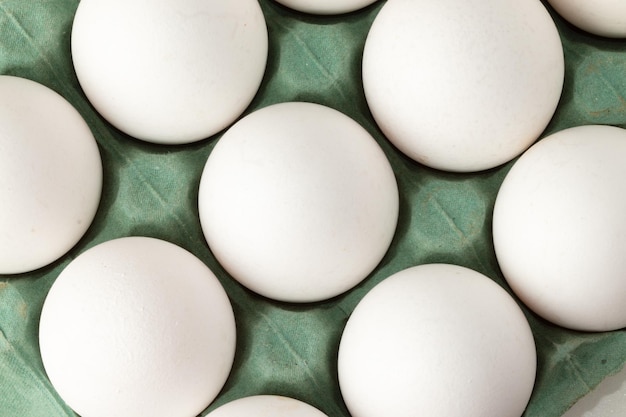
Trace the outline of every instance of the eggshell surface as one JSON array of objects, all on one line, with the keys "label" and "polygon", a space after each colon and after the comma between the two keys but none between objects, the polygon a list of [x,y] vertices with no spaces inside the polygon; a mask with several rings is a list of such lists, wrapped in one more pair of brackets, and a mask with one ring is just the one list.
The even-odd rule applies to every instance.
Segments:
[{"label": "eggshell surface", "polygon": [[94,219],[100,201],[102,185],[102,165],[97,144],[89,128],[78,112],[62,96],[45,86],[27,79],[4,75],[0,79],[0,274],[17,274],[31,271],[49,264],[67,253],[83,236]]},{"label": "eggshell surface", "polygon": [[564,327],[588,331],[606,331],[626,327],[626,261],[624,250],[626,246],[626,199],[624,192],[626,185],[626,130],[609,126],[590,125],[566,129],[553,134],[539,142],[522,155],[506,176],[496,199],[493,221],[493,236],[498,262],[510,286],[527,306],[546,319]]},{"label": "eggshell surface", "polygon": [[258,2],[254,0],[91,0],[80,2],[73,22],[71,43],[74,66],[80,83],[86,95],[97,111],[117,128],[134,137],[155,143],[174,144],[193,142],[206,138],[224,129],[243,113],[257,92],[264,74],[268,48],[268,36],[264,17]]},{"label": "eggshell surface", "polygon": [[362,66],[365,95],[374,118],[385,135],[398,149],[416,161],[436,169],[459,172],[479,171],[495,167],[516,157],[538,139],[553,115],[561,95],[564,77],[564,58],[560,38],[553,21],[540,1],[496,0],[395,0],[386,2],[375,19],[366,40]]},{"label": "eggshell surface", "polygon": [[246,116],[225,133],[211,153],[202,174],[199,190],[199,211],[202,228],[210,248],[218,260],[233,277],[248,288],[264,296],[282,301],[301,302],[317,301],[335,296],[351,288],[365,278],[378,264],[386,253],[394,234],[398,216],[399,196],[394,174],[384,152],[364,128],[347,116],[331,108],[311,103],[283,103],[264,108]]},{"label": "eggshell surface", "polygon": [[207,417],[248,417],[252,416],[257,417],[328,417],[317,409],[301,401],[288,397],[273,395],[258,395],[238,399],[221,406],[209,413]]},{"label": "eggshell surface", "polygon": [[63,400],[82,417],[166,416],[194,417],[210,404],[224,385],[233,363],[236,339],[234,316],[228,297],[214,274],[195,256],[174,244],[153,238],[127,237],[102,243],[81,254],[65,268],[54,283],[45,301],[41,315],[39,335],[42,360],[49,379]]},{"label": "eggshell surface", "polygon": [[329,15],[342,14],[358,10],[374,3],[377,0],[275,0],[278,2],[288,7],[298,11],[314,14]]},{"label": "eggshell surface", "polygon": [[626,37],[626,3],[620,0],[597,0],[592,2],[584,0],[548,0],[550,5],[564,18],[572,24],[583,30],[596,35],[613,38],[622,38]]},{"label": "eggshell surface", "polygon": [[427,264],[402,270],[384,280],[367,293],[350,316],[341,339],[338,358],[338,375],[341,392],[351,415],[355,417],[393,416],[398,417],[430,416],[437,417],[480,417],[489,416],[518,417],[522,415],[532,392],[536,369],[536,352],[532,333],[524,314],[510,295],[496,283],[478,272],[457,265]]}]

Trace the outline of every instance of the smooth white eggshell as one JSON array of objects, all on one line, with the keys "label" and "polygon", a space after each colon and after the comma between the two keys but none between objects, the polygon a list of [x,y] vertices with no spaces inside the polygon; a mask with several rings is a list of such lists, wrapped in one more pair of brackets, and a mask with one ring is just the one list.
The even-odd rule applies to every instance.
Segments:
[{"label": "smooth white eggshell", "polygon": [[158,239],[143,237],[128,237],[105,242],[82,253],[64,269],[52,286],[43,306],[39,332],[40,349],[45,370],[53,386],[70,407],[83,417],[173,416],[194,417],[209,405],[222,388],[230,372],[235,352],[236,332],[233,312],[228,297],[216,277],[199,259],[180,247]]},{"label": "smooth white eggshell", "polygon": [[257,92],[264,74],[268,48],[268,34],[263,14],[257,0],[89,0],[80,2],[73,23],[71,44],[73,61],[78,79],[86,95],[98,112],[117,128],[134,137],[155,143],[178,144],[201,140],[224,129],[243,113]]},{"label": "smooth white eggshell", "polygon": [[561,41],[553,20],[540,1],[497,0],[394,0],[386,3],[376,17],[366,40],[363,61],[363,81],[367,102],[378,125],[391,142],[401,151],[418,162],[437,169],[460,172],[477,171],[495,167],[514,158],[530,146],[541,134],[552,117],[560,98],[564,77],[564,61]]},{"label": "smooth white eggshell", "polygon": [[327,417],[326,415],[314,407],[303,402],[292,398],[274,395],[259,395],[242,398],[233,401],[219,407],[207,415],[207,417],[306,417]]},{"label": "smooth white eggshell", "polygon": [[532,333],[524,314],[510,295],[496,283],[478,272],[457,265],[429,264],[410,268],[392,275],[373,288],[358,304],[348,321],[341,339],[338,358],[338,375],[341,392],[352,417],[376,417],[383,416],[406,417],[422,416],[437,417],[482,417],[487,416],[520,417],[525,409],[534,385],[536,366],[536,352]]},{"label": "smooth white eggshell", "polygon": [[523,302],[538,314],[550,321],[568,328],[590,331],[606,331],[626,327],[626,216],[626,130],[617,127],[592,125],[565,129],[543,139],[523,154],[508,173],[497,196],[493,218],[493,236],[497,259],[508,283]]},{"label": "smooth white eggshell", "polygon": [[397,222],[399,199],[394,173],[383,151],[365,129],[347,116],[331,108],[311,103],[282,103],[261,109],[243,118],[223,135],[208,158],[199,186],[199,213],[203,231],[210,248],[218,260],[233,277],[250,289],[269,298],[294,302],[311,302],[333,297],[351,288],[365,278],[380,262],[391,243]]},{"label": "smooth white eggshell", "polygon": [[79,113],[62,96],[41,84],[25,79],[6,75],[0,77],[0,274],[14,274],[28,272],[49,264],[67,253],[83,236],[93,221],[100,201],[102,185],[102,165],[97,144],[88,126]]},{"label": "smooth white eggshell", "polygon": [[375,2],[377,0],[275,0],[278,2],[288,7],[299,11],[313,14],[328,15],[342,14],[358,10],[367,6]]},{"label": "smooth white eggshell", "polygon": [[564,18],[572,24],[590,33],[606,37],[617,38],[622,38],[626,37],[626,3],[622,0],[548,0],[549,4]]}]

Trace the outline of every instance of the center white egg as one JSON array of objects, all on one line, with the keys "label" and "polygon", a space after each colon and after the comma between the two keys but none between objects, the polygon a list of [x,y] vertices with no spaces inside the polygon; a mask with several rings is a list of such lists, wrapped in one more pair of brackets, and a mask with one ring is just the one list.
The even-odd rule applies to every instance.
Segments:
[{"label": "center white egg", "polygon": [[243,118],[223,135],[210,155],[202,175],[199,191],[199,213],[203,231],[210,248],[218,260],[233,277],[250,289],[269,298],[295,302],[312,302],[336,296],[359,283],[376,267],[387,251],[395,232],[399,207],[398,189],[393,171],[382,149],[366,130],[347,116],[331,108],[311,103],[283,103],[264,108]]}]

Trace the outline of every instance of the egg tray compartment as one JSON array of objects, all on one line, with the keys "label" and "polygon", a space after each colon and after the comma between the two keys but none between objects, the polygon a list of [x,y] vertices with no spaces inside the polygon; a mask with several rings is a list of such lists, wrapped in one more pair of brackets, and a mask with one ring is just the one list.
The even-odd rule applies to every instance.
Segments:
[{"label": "egg tray compartment", "polygon": [[[78,2],[67,0],[28,2],[11,0],[0,3],[0,73],[32,79],[58,91],[78,109],[90,126],[99,145],[105,172],[103,195],[97,217],[82,241],[62,259],[33,273],[0,276],[0,416],[75,416],[56,394],[45,376],[38,349],[37,330],[42,303],[52,283],[73,258],[91,247],[114,238],[135,235],[156,237],[180,245],[195,254],[215,272],[231,298],[238,325],[238,346],[233,370],[222,392],[207,411],[236,398],[257,394],[279,394],[303,400],[333,417],[349,417],[340,395],[336,375],[336,357],[341,333],[351,311],[368,290],[393,273],[411,266],[434,262],[452,263],[476,269],[508,289],[495,258],[491,237],[491,217],[497,190],[514,161],[483,173],[453,174],[426,168],[405,157],[384,138],[370,115],[361,86],[361,56],[367,32],[383,1],[348,15],[320,17],[294,12],[270,0],[260,0],[268,26],[270,47],[267,70],[262,86],[246,114],[279,101],[309,101],[333,107],[356,120],[374,136],[393,165],[400,191],[400,219],[391,248],[377,269],[355,289],[325,302],[301,305],[276,302],[260,297],[234,282],[212,256],[200,229],[197,208],[197,191],[203,165],[221,134],[195,144],[170,147],[140,142],[114,129],[95,112],[81,91],[73,70],[70,52],[71,24]],[[524,416],[556,417],[608,375],[620,370],[626,360],[625,332],[586,333],[567,330],[544,321],[523,307],[534,333],[538,354],[538,370],[535,390]],[[598,38],[571,27],[546,4],[559,29],[565,53],[566,75],[561,103],[542,137],[568,127],[589,124],[608,124],[626,127],[626,78],[626,41]]]}]

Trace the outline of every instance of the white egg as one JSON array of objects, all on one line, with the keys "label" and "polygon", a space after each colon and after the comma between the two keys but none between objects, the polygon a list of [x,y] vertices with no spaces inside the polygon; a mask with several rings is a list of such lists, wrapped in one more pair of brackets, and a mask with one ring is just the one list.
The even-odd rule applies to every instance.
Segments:
[{"label": "white egg", "polygon": [[233,401],[219,407],[207,415],[207,417],[308,417],[328,417],[317,409],[301,401],[288,397],[273,395],[258,395],[243,398]]},{"label": "white egg", "polygon": [[626,130],[616,127],[591,125],[569,128],[553,134],[537,143],[521,156],[508,173],[497,196],[493,218],[493,238],[498,261],[509,284],[522,301],[539,315],[561,326],[585,331],[605,331],[626,327],[626,216]]},{"label": "white egg", "polygon": [[64,401],[82,417],[195,417],[213,401],[228,377],[234,359],[236,336],[234,316],[228,297],[216,277],[199,259],[180,247],[158,239],[143,237],[127,237],[102,243],[81,254],[65,268],[54,283],[44,303],[39,330],[40,349],[45,370],[52,384]]},{"label": "white egg", "polygon": [[427,264],[400,271],[380,283],[367,293],[350,316],[341,339],[338,360],[338,375],[341,392],[352,417],[378,417],[382,416],[405,417],[423,416],[436,417],[520,417],[524,411],[533,389],[536,369],[536,352],[532,333],[524,314],[510,295],[496,283],[478,272],[460,266],[441,264]]},{"label": "white egg", "polygon": [[224,129],[243,113],[257,92],[264,74],[268,48],[268,36],[264,17],[258,2],[253,0],[86,0],[80,2],[73,23],[71,44],[73,61],[77,76],[86,95],[98,112],[117,128],[134,137],[155,143],[178,144],[201,140]]},{"label": "white egg", "polygon": [[602,36],[614,38],[622,38],[626,37],[626,3],[622,0],[548,0],[549,4],[564,18],[574,25],[590,33]]},{"label": "white egg", "polygon": [[53,262],[68,252],[83,236],[94,219],[100,201],[102,185],[102,165],[97,144],[88,126],[79,113],[61,96],[47,87],[33,81],[11,76],[0,76],[0,274],[14,274],[32,271]]},{"label": "white egg", "polygon": [[375,2],[377,0],[275,0],[278,2],[292,9],[308,13],[324,15],[331,15],[347,13],[363,8]]},{"label": "white egg", "polygon": [[530,146],[541,134],[550,120],[559,101],[564,79],[564,59],[559,35],[552,19],[540,1],[496,0],[396,0],[385,3],[374,21],[366,41],[363,60],[363,81],[367,102],[377,123],[388,139],[404,153],[416,161],[437,169],[462,172],[485,170],[511,160]]},{"label": "white egg", "polygon": [[199,191],[199,213],[203,231],[209,245],[218,260],[233,277],[250,289],[264,296],[282,301],[301,302],[317,301],[335,296],[353,287],[367,276],[383,258],[394,235],[398,214],[399,196],[394,174],[384,152],[365,129],[347,116],[331,108],[311,103],[283,103],[264,108],[243,118],[223,135],[208,158],[201,180]]}]

